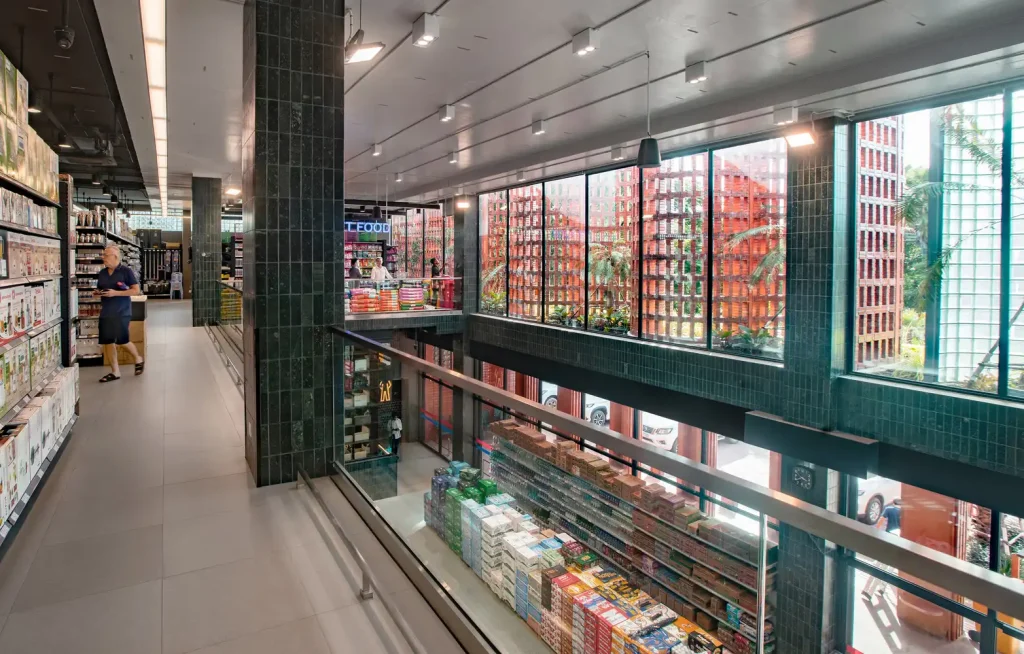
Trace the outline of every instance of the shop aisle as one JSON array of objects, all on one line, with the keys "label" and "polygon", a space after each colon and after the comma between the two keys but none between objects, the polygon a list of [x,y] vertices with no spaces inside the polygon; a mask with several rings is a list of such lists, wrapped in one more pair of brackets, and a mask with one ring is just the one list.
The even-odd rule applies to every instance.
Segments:
[{"label": "shop aisle", "polygon": [[126,377],[110,384],[98,385],[101,368],[81,369],[81,415],[69,443],[18,536],[0,564],[0,654],[56,652],[127,654],[302,652],[312,654],[384,653],[393,625],[375,629],[380,608],[375,602],[360,604],[352,585],[354,565],[343,556],[348,571],[340,571],[309,513],[307,492],[291,485],[254,489],[243,459],[242,400],[223,368],[205,330],[192,328],[189,302],[152,302],[149,307],[147,368],[142,378]]}]

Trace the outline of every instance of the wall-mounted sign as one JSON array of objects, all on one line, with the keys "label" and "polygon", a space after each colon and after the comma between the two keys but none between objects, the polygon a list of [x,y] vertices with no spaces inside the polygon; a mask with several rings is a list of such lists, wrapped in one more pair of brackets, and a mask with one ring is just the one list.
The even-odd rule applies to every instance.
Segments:
[{"label": "wall-mounted sign", "polygon": [[379,402],[389,402],[392,398],[392,383],[389,379],[388,381],[381,381],[379,384]]},{"label": "wall-mounted sign", "polygon": [[371,222],[345,221],[344,226],[345,231],[350,231],[366,233],[377,233],[386,234],[391,232],[391,226],[389,222]]}]

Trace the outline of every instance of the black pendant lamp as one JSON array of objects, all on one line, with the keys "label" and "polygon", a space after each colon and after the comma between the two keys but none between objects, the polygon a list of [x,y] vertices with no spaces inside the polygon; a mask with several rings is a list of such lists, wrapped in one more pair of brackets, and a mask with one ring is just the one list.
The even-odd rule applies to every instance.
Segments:
[{"label": "black pendant lamp", "polygon": [[650,120],[650,54],[648,50],[646,54],[647,60],[647,84],[646,88],[647,96],[647,137],[642,140],[639,146],[637,158],[637,166],[642,169],[651,168],[658,168],[661,164],[661,158],[659,145],[657,140],[651,136]]}]

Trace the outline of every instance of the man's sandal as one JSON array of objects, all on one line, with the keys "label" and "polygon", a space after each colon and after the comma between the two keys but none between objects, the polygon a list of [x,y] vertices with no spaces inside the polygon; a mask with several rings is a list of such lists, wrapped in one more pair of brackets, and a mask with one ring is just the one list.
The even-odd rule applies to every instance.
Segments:
[{"label": "man's sandal", "polygon": [[99,379],[99,383],[105,383],[115,381],[120,379],[120,377],[115,375],[110,372],[103,377]]},{"label": "man's sandal", "polygon": [[135,374],[137,376],[141,375],[144,371],[145,361],[134,364]]}]

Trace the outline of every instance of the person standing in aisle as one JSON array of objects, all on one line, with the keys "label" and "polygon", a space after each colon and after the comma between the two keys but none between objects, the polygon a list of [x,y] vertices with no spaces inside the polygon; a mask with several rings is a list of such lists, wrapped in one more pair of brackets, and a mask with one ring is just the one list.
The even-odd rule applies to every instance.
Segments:
[{"label": "person standing in aisle", "polygon": [[370,278],[372,281],[379,282],[393,279],[391,274],[383,264],[383,259],[379,257],[375,259],[373,269],[372,267]]},{"label": "person standing in aisle", "polygon": [[442,269],[437,259],[435,258],[430,258],[431,270],[431,277],[433,278],[440,277],[442,273]]},{"label": "person standing in aisle", "polygon": [[402,435],[402,430],[403,426],[400,418],[395,414],[389,422],[388,427],[391,433],[393,440],[393,453],[397,456],[399,456],[399,452]]},{"label": "person standing in aisle", "polygon": [[349,279],[361,279],[362,275],[361,271],[356,262],[356,260],[353,260],[347,275]]},{"label": "person standing in aisle", "polygon": [[111,245],[102,250],[104,267],[98,273],[97,294],[101,299],[101,310],[99,318],[99,341],[110,364],[111,371],[99,380],[103,384],[121,379],[116,346],[122,346],[132,355],[135,363],[135,375],[141,375],[144,370],[144,362],[135,345],[129,341],[129,326],[131,318],[131,296],[140,295],[140,286],[133,271],[121,263],[121,252],[117,246]]}]

